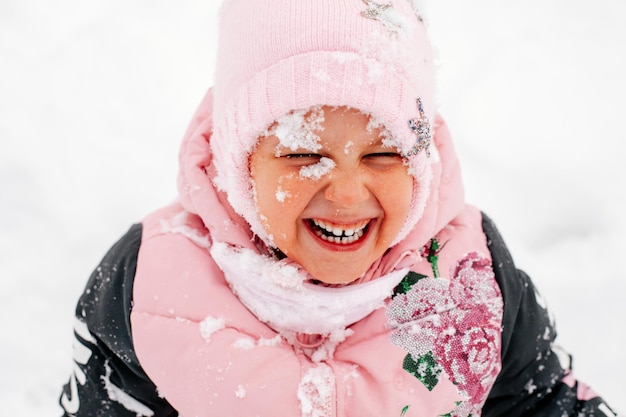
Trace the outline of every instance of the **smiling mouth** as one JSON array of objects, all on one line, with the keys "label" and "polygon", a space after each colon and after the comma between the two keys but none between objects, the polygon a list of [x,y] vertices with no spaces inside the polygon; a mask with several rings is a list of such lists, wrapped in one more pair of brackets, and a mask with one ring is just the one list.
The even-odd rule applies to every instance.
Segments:
[{"label": "smiling mouth", "polygon": [[367,232],[370,221],[365,221],[351,225],[341,225],[333,224],[316,219],[310,219],[309,224],[315,235],[328,242],[342,245],[346,245],[354,243],[362,239]]}]

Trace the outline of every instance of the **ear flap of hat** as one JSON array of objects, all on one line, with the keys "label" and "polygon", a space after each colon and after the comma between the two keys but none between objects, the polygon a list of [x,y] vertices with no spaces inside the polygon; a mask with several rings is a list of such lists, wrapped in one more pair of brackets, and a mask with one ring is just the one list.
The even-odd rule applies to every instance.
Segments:
[{"label": "ear flap of hat", "polygon": [[235,212],[228,202],[225,194],[217,190],[213,183],[215,175],[210,144],[212,133],[212,119],[213,97],[211,88],[206,94],[196,112],[184,137],[179,154],[178,188],[181,205],[188,211],[199,216],[210,231],[212,240],[230,243],[240,247],[253,247],[253,235],[246,221]]},{"label": "ear flap of hat", "polygon": [[[409,227],[410,231],[400,238],[421,246],[439,231],[462,211],[465,205],[465,198],[460,166],[448,127],[443,118],[438,113],[435,115],[432,152],[430,163],[430,180],[428,184],[428,190],[420,190],[420,184],[416,182],[416,189],[413,193],[418,195],[426,193],[426,197],[423,203],[417,202],[419,213],[410,213],[404,228]],[[411,215],[416,217],[411,219]]]}]

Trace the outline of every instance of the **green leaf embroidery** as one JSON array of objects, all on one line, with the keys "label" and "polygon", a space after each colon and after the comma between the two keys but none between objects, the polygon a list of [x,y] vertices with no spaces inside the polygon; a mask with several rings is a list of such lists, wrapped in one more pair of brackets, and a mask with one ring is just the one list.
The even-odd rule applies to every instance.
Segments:
[{"label": "green leaf embroidery", "polygon": [[434,278],[439,278],[440,275],[438,267],[438,255],[441,250],[445,244],[441,246],[438,240],[433,237],[430,242],[430,246],[426,257],[427,261],[431,264],[432,269]]},{"label": "green leaf embroidery", "polygon": [[439,377],[442,371],[442,367],[437,362],[431,352],[427,353],[428,354],[422,355],[416,362],[410,354],[405,357],[403,363],[403,368],[422,382],[429,391],[432,391],[439,381]]},{"label": "green leaf embroidery", "polygon": [[402,410],[400,417],[404,417],[409,408],[409,405],[406,405]]},{"label": "green leaf embroidery", "polygon": [[392,297],[394,297],[399,294],[404,294],[408,292],[415,283],[424,278],[428,278],[424,275],[420,274],[410,271],[408,273],[396,287],[393,292]]}]

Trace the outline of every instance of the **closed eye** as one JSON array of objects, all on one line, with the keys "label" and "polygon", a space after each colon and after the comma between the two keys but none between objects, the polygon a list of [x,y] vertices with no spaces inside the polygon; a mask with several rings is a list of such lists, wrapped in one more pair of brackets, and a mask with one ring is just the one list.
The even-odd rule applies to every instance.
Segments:
[{"label": "closed eye", "polygon": [[399,153],[395,152],[376,152],[367,154],[362,158],[365,163],[373,168],[381,169],[386,169],[394,167],[403,165],[404,161],[402,157]]},{"label": "closed eye", "polygon": [[399,153],[393,152],[380,152],[376,153],[372,153],[365,155],[365,158],[402,158],[402,157]]},{"label": "closed eye", "polygon": [[321,158],[321,155],[317,154],[305,153],[295,153],[293,154],[287,154],[282,156],[282,157],[290,159],[294,159],[313,158]]},{"label": "closed eye", "polygon": [[319,162],[322,157],[321,155],[313,153],[291,153],[289,154],[281,155],[280,158],[287,164],[292,167],[296,168],[300,168],[306,166],[313,165]]}]

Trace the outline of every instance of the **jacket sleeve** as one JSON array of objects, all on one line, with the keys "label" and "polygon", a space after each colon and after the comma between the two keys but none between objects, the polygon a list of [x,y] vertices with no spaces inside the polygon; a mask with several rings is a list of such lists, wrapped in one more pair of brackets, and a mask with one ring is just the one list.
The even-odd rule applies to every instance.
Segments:
[{"label": "jacket sleeve", "polygon": [[511,256],[494,224],[487,216],[483,215],[483,229],[486,234],[493,261],[495,275],[502,292],[504,303],[504,310],[502,340],[502,369],[483,409],[483,417],[568,417],[613,417],[618,415],[604,401],[586,386],[573,377],[571,369],[571,357],[559,348],[555,342],[556,336],[555,327],[543,302],[528,276],[523,272],[516,269]]},{"label": "jacket sleeve", "polygon": [[142,369],[134,352],[130,326],[130,311],[132,303],[132,290],[142,231],[141,225],[135,225],[109,251],[91,276],[77,306],[74,328],[74,366],[68,383],[64,386],[60,399],[65,416],[87,416],[132,417],[140,416],[171,417],[179,415],[164,399],[159,397],[155,386]]}]

